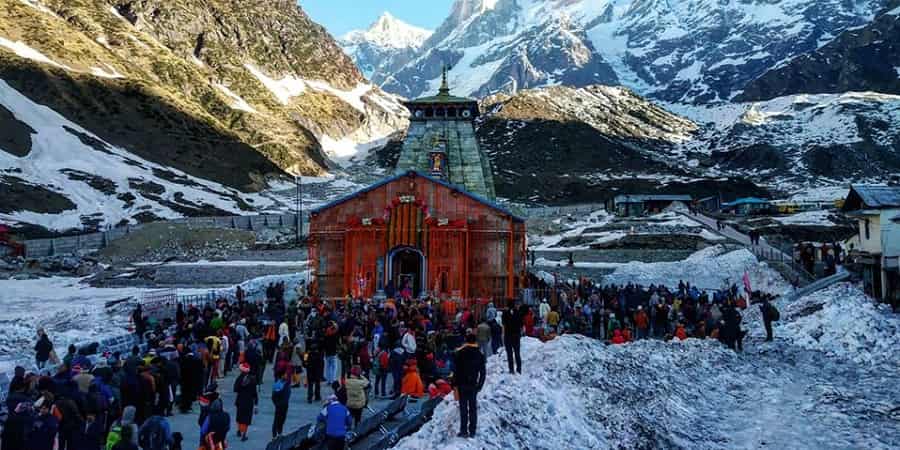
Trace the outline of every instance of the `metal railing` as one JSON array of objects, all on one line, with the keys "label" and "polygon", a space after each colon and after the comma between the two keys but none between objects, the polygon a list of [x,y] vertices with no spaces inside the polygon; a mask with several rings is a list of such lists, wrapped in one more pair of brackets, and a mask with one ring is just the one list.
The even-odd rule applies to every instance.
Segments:
[{"label": "metal railing", "polygon": [[799,287],[805,286],[811,283],[817,279],[816,275],[807,271],[805,267],[793,257],[793,248],[778,248],[770,244],[765,246],[759,245],[753,245],[749,247],[752,253],[759,259],[766,262],[779,265],[787,270],[791,273],[793,280],[788,280]]}]

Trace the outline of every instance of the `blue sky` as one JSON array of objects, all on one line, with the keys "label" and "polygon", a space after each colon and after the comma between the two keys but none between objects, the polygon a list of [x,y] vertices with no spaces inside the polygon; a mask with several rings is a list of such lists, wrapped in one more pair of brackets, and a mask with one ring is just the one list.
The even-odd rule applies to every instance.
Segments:
[{"label": "blue sky", "polygon": [[434,29],[448,16],[453,0],[299,0],[297,1],[313,20],[323,25],[335,36],[340,36],[351,30],[367,28],[374,21],[385,11],[406,22],[423,28]]}]

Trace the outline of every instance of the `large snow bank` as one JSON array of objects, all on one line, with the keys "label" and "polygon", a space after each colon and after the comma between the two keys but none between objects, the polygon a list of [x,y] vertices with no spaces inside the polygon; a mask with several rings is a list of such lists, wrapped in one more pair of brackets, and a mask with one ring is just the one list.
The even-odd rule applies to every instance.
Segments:
[{"label": "large snow bank", "polygon": [[[97,341],[125,334],[129,325],[129,314],[134,302],[160,289],[136,288],[95,288],[87,284],[84,278],[53,277],[31,280],[0,280],[0,355],[15,358],[31,357],[37,329],[43,327],[59,349],[70,343],[83,343]],[[298,273],[266,276],[249,280],[241,284],[249,300],[264,299],[266,287],[270,283],[285,282],[285,300],[290,301],[297,299],[297,286],[306,281],[309,271]],[[226,297],[234,297],[235,287],[217,289],[205,288],[176,289],[176,295],[207,295],[213,292]],[[113,308],[106,308],[105,303],[117,300],[129,300]]]},{"label": "large snow bank", "polygon": [[[875,365],[893,362],[897,366],[897,352],[900,347],[900,316],[892,313],[887,305],[878,305],[860,289],[849,283],[841,283],[801,298],[789,304],[780,304],[781,321],[776,323],[775,334],[802,348],[820,351],[832,356],[850,360],[862,365]],[[762,335],[761,327],[752,327],[752,335]]]},{"label": "large snow bank", "polygon": [[726,252],[723,246],[717,245],[698,251],[683,261],[646,263],[642,262],[631,262],[620,267],[604,279],[604,283],[623,285],[629,283],[645,285],[663,285],[671,287],[677,287],[679,280],[683,280],[702,289],[713,290],[736,284],[742,287],[742,280],[745,272],[749,274],[752,289],[775,294],[780,294],[790,287],[780,275],[765,264],[758,261],[748,249]]},{"label": "large snow bank", "polygon": [[[473,439],[456,438],[459,425],[458,403],[450,398],[437,407],[433,419],[415,434],[398,442],[397,450],[563,449],[644,448],[726,449],[741,448],[887,448],[900,437],[895,421],[880,413],[890,409],[891,389],[879,386],[886,382],[883,375],[862,375],[852,380],[835,376],[834,367],[817,365],[801,357],[793,359],[774,354],[740,355],[711,340],[645,341],[610,347],[596,340],[568,334],[545,344],[529,338],[522,341],[523,375],[506,375],[504,354],[489,358],[487,381],[479,396],[478,435]],[[852,400],[852,405],[835,399],[835,391]]]}]

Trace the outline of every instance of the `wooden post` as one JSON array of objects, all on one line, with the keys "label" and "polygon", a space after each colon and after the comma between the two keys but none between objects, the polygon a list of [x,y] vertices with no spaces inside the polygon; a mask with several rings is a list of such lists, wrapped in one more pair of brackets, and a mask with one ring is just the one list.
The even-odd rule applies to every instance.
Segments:
[{"label": "wooden post", "polygon": [[513,251],[514,243],[514,225],[512,215],[509,218],[509,233],[507,251],[507,284],[506,295],[507,299],[512,299],[514,291],[514,249]]},{"label": "wooden post", "polygon": [[470,277],[470,231],[467,223],[465,230],[465,244],[464,255],[465,261],[464,261],[463,284],[463,291],[462,300],[469,298]]}]

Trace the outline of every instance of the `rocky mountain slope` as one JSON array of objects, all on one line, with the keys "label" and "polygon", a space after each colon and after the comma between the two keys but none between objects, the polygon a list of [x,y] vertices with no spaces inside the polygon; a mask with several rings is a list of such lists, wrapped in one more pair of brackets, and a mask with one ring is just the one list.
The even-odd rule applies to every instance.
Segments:
[{"label": "rocky mountain slope", "polygon": [[[669,104],[663,108],[625,88],[597,85],[580,88],[559,86],[524,90],[514,95],[502,94],[484,98],[476,129],[480,144],[492,159],[499,196],[523,202],[556,203],[596,202],[620,193],[686,193],[699,197],[719,195],[726,199],[748,196],[785,195],[815,187],[844,185],[864,178],[868,182],[888,179],[900,170],[900,130],[890,124],[900,122],[900,96],[872,93],[857,93],[785,96],[768,101],[708,106]],[[391,168],[400,147],[395,143],[377,151],[378,164]]]},{"label": "rocky mountain slope", "polygon": [[894,94],[900,94],[900,1],[896,1],[898,6],[882,14],[869,24],[845,31],[829,43],[814,51],[800,56],[750,82],[737,99],[741,101],[766,100],[780,96],[796,94],[840,93],[850,91],[871,91]]},{"label": "rocky mountain slope", "polygon": [[821,47],[849,28],[866,25],[889,0],[747,0],[743,1],[689,0],[458,0],[444,23],[424,45],[416,58],[390,76],[373,79],[388,91],[412,98],[437,89],[442,62],[454,65],[450,81],[463,94],[480,96],[546,85],[562,84],[578,87],[593,84],[621,84],[651,98],[673,102],[700,104],[727,101],[740,94],[745,85],[781,62]]},{"label": "rocky mountain slope", "polygon": [[[81,224],[88,226],[171,215],[252,210],[246,200],[212,201],[204,196],[234,197],[264,189],[267,177],[286,173],[320,174],[335,160],[345,159],[405,125],[405,111],[396,98],[370,85],[322,27],[312,22],[293,0],[0,0],[0,128],[14,130],[0,140],[3,200],[0,213],[9,215],[4,221],[24,221],[58,229]],[[129,194],[131,183],[155,183],[140,194]],[[51,159],[55,165],[43,167],[36,162]],[[53,198],[52,207],[34,200]],[[200,189],[193,200],[187,186]],[[94,166],[82,164],[94,158]],[[98,161],[96,152],[107,154]],[[82,184],[74,190],[70,183]]]},{"label": "rocky mountain slope", "polygon": [[352,31],[343,36],[339,42],[345,52],[350,56],[360,69],[365,77],[369,79],[386,79],[393,71],[409,62],[433,32],[410,25],[386,12],[367,29]]},{"label": "rocky mountain slope", "polygon": [[766,183],[784,190],[826,185],[843,185],[860,180],[868,182],[885,181],[900,171],[900,129],[893,124],[900,123],[900,96],[867,92],[842,94],[790,95],[763,102],[733,104],[704,108],[669,105],[673,109],[705,125],[696,140],[682,144],[681,148],[687,158],[696,158],[700,169],[712,176],[741,174],[759,183]]}]

